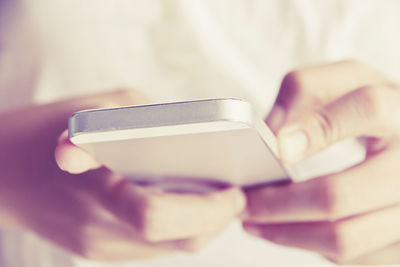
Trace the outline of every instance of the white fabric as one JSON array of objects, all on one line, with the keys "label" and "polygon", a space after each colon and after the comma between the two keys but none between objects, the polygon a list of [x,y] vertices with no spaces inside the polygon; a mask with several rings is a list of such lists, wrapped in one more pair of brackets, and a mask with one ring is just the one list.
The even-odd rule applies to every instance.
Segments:
[{"label": "white fabric", "polygon": [[[378,1],[354,0],[190,0],[145,0],[26,0],[0,1],[0,111],[35,101],[41,103],[76,95],[123,87],[131,87],[144,90],[155,102],[216,97],[239,97],[251,101],[262,114],[266,114],[273,104],[281,78],[288,70],[303,64],[318,63],[349,58],[362,60],[395,79],[400,78],[400,40],[398,32],[400,24],[400,2],[395,0]],[[98,264],[73,257],[34,236],[10,232],[2,232],[2,258],[6,267],[42,266],[256,266],[331,266],[329,262],[310,253],[281,247],[245,235],[236,222],[210,247],[197,255],[178,255],[145,262],[120,264]],[[4,11],[11,1],[10,10]]]}]

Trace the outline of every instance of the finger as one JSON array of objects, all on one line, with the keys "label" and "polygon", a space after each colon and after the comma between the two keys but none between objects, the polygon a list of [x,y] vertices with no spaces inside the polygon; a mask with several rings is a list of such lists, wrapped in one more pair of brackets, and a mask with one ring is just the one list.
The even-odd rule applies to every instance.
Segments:
[{"label": "finger", "polygon": [[133,89],[129,89],[125,88],[125,89],[112,90],[99,93],[82,96],[75,98],[69,99],[58,103],[61,104],[71,106],[75,106],[79,107],[78,110],[86,109],[105,108],[109,108],[122,106],[135,105],[141,105],[149,103],[148,97],[139,91]]},{"label": "finger", "polygon": [[400,171],[400,164],[393,164],[400,153],[397,143],[381,153],[371,157],[364,163],[340,173],[321,177],[303,182],[272,186],[266,186],[246,190],[247,202],[246,213],[242,216],[245,221],[257,223],[291,222],[314,221],[335,220],[388,206],[400,202],[400,196],[397,190],[400,186],[400,180],[397,175]]},{"label": "finger", "polygon": [[144,240],[156,242],[174,239],[184,239],[184,238],[213,233],[223,228],[228,224],[244,209],[245,203],[245,199],[243,193],[238,188],[231,188],[207,194],[183,194],[165,193],[157,191],[151,192],[144,188],[134,186],[128,182],[123,181],[114,186],[108,197],[109,201],[108,206],[112,211],[116,215],[132,225],[137,232]]},{"label": "finger", "polygon": [[219,232],[214,232],[216,233],[211,233],[196,237],[187,239],[172,241],[170,241],[176,249],[187,252],[191,253],[195,253],[200,251],[204,249],[204,248],[212,243],[215,239],[218,236]]},{"label": "finger", "polygon": [[140,241],[136,239],[131,239],[127,238],[123,239],[119,239],[115,236],[109,237],[100,236],[90,240],[90,244],[86,245],[91,248],[84,251],[78,251],[70,249],[73,252],[85,258],[100,261],[112,261],[114,262],[130,260],[140,260],[158,257],[166,254],[170,254],[178,252],[184,252],[195,253],[203,249],[215,239],[216,234],[212,235],[207,235],[194,238],[159,242],[156,243]]},{"label": "finger", "polygon": [[84,249],[79,250],[67,248],[74,253],[79,255],[84,258],[99,261],[107,261],[118,262],[130,260],[140,260],[158,257],[166,254],[170,254],[179,251],[174,242],[167,242],[164,244],[155,244],[143,242],[134,238],[121,238],[115,235],[111,236],[105,236],[102,234],[92,239],[87,237],[86,245]]},{"label": "finger", "polygon": [[275,105],[269,114],[266,120],[267,125],[269,126],[272,131],[276,134],[278,131],[284,124],[286,120],[286,115],[287,115],[285,110],[282,106],[278,105]]},{"label": "finger", "polygon": [[68,132],[64,131],[60,137],[57,146],[55,150],[55,158],[58,165],[61,169],[67,172],[74,174],[82,173],[92,169],[98,168],[102,165],[93,158],[93,157],[83,150],[71,143],[68,138]]},{"label": "finger", "polygon": [[371,253],[366,254],[356,258],[348,262],[346,262],[346,264],[357,265],[363,265],[363,266],[367,265],[394,266],[398,266],[400,263],[400,242],[396,242],[398,243],[395,243],[380,249]]},{"label": "finger", "polygon": [[[58,109],[62,109],[66,106],[70,109],[78,109],[108,108],[121,106],[143,104],[148,103],[148,100],[146,96],[135,90],[123,89],[105,92],[67,100],[55,104]],[[64,131],[59,138],[57,146],[55,150],[55,156],[58,166],[63,170],[74,174],[83,172],[100,167],[100,164],[87,153],[74,145],[69,140],[67,131]]]},{"label": "finger", "polygon": [[278,134],[278,140],[281,159],[286,162],[294,162],[302,159],[325,148],[334,143],[347,138],[351,138],[363,136],[376,137],[391,137],[392,133],[400,129],[398,120],[392,118],[397,118],[400,113],[398,105],[400,98],[400,91],[390,87],[382,86],[377,87],[365,87],[351,92],[307,115],[295,122],[290,123],[281,129]]},{"label": "finger", "polygon": [[194,253],[202,250],[214,240],[222,230],[220,231],[189,238],[156,242],[141,240],[134,234],[129,229],[124,231],[126,224],[120,224],[118,228],[113,231],[104,233],[104,228],[100,229],[100,232],[92,231],[90,238],[89,238],[92,249],[91,258],[97,258],[98,260],[117,261],[131,259],[136,259],[153,258],[165,254],[180,251]]},{"label": "finger", "polygon": [[325,222],[282,224],[261,225],[253,224],[244,224],[245,230],[255,235],[285,246],[290,246],[315,251],[337,262],[345,262],[393,243],[400,240],[400,231],[398,226],[400,222],[400,206],[395,206],[367,214],[335,222]]},{"label": "finger", "polygon": [[350,60],[347,60],[338,62],[320,65],[308,66],[290,72],[283,78],[275,105],[282,110],[276,113],[275,108],[271,111],[266,120],[267,124],[275,131],[281,126],[284,121],[289,121],[300,118],[299,116],[312,107],[318,107],[324,105],[345,94],[355,89],[369,85],[380,84],[392,84],[393,82],[380,73],[366,65],[356,61]]},{"label": "finger", "polygon": [[338,62],[304,67],[290,72],[283,78],[280,90],[277,99],[277,103],[283,107],[288,108],[293,104],[303,102],[312,102],[324,104],[329,102],[357,88],[363,87],[376,84],[391,84],[392,82],[383,75],[370,67],[357,61],[348,60]]}]

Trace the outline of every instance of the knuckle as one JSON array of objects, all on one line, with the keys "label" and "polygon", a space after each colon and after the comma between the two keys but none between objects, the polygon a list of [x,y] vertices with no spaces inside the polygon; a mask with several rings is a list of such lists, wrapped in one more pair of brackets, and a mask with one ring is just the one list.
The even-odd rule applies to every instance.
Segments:
[{"label": "knuckle", "polygon": [[103,96],[99,104],[101,108],[102,107],[115,107],[132,105],[145,104],[149,102],[148,98],[142,93],[139,91],[131,89],[121,88],[123,89],[117,89],[112,91],[107,94],[103,95]]},{"label": "knuckle", "polygon": [[135,95],[135,91],[131,89],[125,88],[121,88],[116,90],[116,95],[119,97],[123,99],[131,100],[134,96]]},{"label": "knuckle", "polygon": [[70,246],[67,246],[67,250],[71,251],[74,254],[83,258],[91,260],[100,260],[99,257],[101,256],[95,248],[90,244],[88,240],[87,240],[84,242],[85,244],[76,245],[78,244],[70,244]]},{"label": "knuckle", "polygon": [[357,91],[353,96],[356,104],[358,104],[354,106],[358,107],[358,112],[362,115],[368,118],[379,116],[382,107],[380,105],[380,99],[382,96],[382,90],[379,90],[378,87],[372,86],[367,86],[357,90]]},{"label": "knuckle", "polygon": [[316,94],[314,88],[315,88],[314,75],[312,71],[306,68],[294,70],[285,75],[282,81],[280,89],[277,100],[280,105],[284,106],[288,106],[300,99],[304,98],[304,100],[311,98],[314,99]]},{"label": "knuckle", "polygon": [[77,253],[77,255],[83,258],[90,260],[104,260],[104,258],[99,255],[95,252],[90,250],[82,250]]},{"label": "knuckle", "polygon": [[319,133],[315,137],[313,141],[318,142],[322,144],[330,143],[338,139],[341,135],[341,129],[339,124],[334,122],[331,118],[328,112],[327,113],[324,109],[320,109],[313,113],[309,118],[307,122],[312,130],[313,128],[315,133]]},{"label": "knuckle", "polygon": [[372,120],[376,122],[386,122],[387,116],[391,116],[388,113],[391,101],[391,96],[388,94],[390,93],[387,86],[367,86],[357,90],[353,96],[356,104],[354,106],[359,109],[357,111],[364,117],[368,119]]},{"label": "knuckle", "polygon": [[68,242],[67,249],[76,255],[89,260],[97,260],[101,261],[108,260],[109,255],[104,253],[101,249],[103,242],[96,242],[94,237],[97,231],[92,225],[86,225],[79,229],[79,236],[75,237],[72,242]]},{"label": "knuckle", "polygon": [[337,183],[335,179],[319,178],[323,180],[320,184],[320,194],[322,194],[321,198],[322,200],[321,205],[322,213],[326,220],[334,221],[342,217],[344,211],[343,202],[341,196],[340,188]]},{"label": "knuckle", "polygon": [[161,204],[162,204],[159,198],[155,196],[149,196],[142,202],[142,206],[138,215],[137,222],[137,230],[139,234],[145,241],[152,242],[157,242],[163,240],[163,233],[162,229],[163,221],[163,210]]},{"label": "knuckle", "polygon": [[285,75],[282,81],[282,88],[286,89],[290,89],[289,88],[295,92],[300,90],[303,86],[302,86],[304,83],[304,78],[303,71],[297,70],[293,70]]},{"label": "knuckle", "polygon": [[345,59],[339,62],[340,63],[344,65],[348,65],[352,67],[352,68],[356,68],[365,67],[365,64],[360,61],[356,59],[350,58],[346,59]]},{"label": "knuckle", "polygon": [[334,222],[332,223],[328,223],[327,232],[327,239],[329,245],[328,250],[328,256],[333,260],[337,262],[343,262],[351,258],[354,253],[352,243],[349,237],[349,233],[348,228],[346,224],[341,222]]},{"label": "knuckle", "polygon": [[120,260],[126,258],[130,258],[128,259],[133,260],[137,258],[139,258],[134,255],[134,253],[130,254],[129,257],[122,256],[117,254],[117,256],[112,253],[113,252],[106,251],[102,249],[97,249],[99,250],[88,250],[77,253],[77,255],[85,259],[95,261],[115,261],[116,259]]},{"label": "knuckle", "polygon": [[204,249],[206,246],[208,242],[205,241],[201,239],[197,239],[199,240],[190,240],[183,243],[185,244],[180,245],[179,249],[189,253],[196,253]]},{"label": "knuckle", "polygon": [[125,103],[134,104],[140,104],[148,102],[148,98],[143,93],[139,91],[134,89],[122,88],[117,91],[120,99]]}]

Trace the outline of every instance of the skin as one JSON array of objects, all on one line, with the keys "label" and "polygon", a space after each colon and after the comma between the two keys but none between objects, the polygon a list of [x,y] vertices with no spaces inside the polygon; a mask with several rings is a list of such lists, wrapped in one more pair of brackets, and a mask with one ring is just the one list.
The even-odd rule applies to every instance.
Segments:
[{"label": "skin", "polygon": [[399,245],[385,248],[400,241],[400,195],[398,191],[400,187],[400,165],[398,161],[400,157],[400,87],[381,74],[367,66],[355,61],[345,61],[332,64],[307,67],[296,70],[288,74],[283,80],[276,104],[267,122],[277,134],[281,159],[285,162],[296,162],[346,138],[359,138],[365,143],[367,152],[366,160],[360,164],[342,172],[315,178],[304,182],[283,184],[274,186],[262,186],[247,190],[247,209],[243,217],[243,228],[251,234],[282,245],[313,251],[339,263],[355,262],[360,263],[399,263]]},{"label": "skin", "polygon": [[121,90],[112,92],[94,95],[44,105],[32,106],[0,114],[0,149],[0,226],[7,229],[11,228],[34,232],[71,252],[86,258],[104,261],[117,261],[148,258],[179,251],[196,251],[208,243],[234,219],[243,209],[245,205],[244,194],[237,188],[220,188],[206,194],[188,194],[166,193],[156,187],[135,185],[100,165],[83,151],[72,145],[62,132],[66,129],[68,117],[74,112],[82,109],[140,104],[146,103],[146,99],[136,91],[128,90]]},{"label": "skin", "polygon": [[[314,251],[338,263],[346,262],[388,264],[400,261],[398,256],[400,235],[400,195],[398,191],[400,181],[396,175],[400,170],[396,160],[400,155],[399,137],[400,131],[399,114],[400,92],[397,85],[376,71],[358,62],[347,61],[333,64],[303,68],[290,73],[284,78],[276,105],[267,121],[277,134],[282,161],[295,162],[345,138],[362,138],[367,147],[367,159],[361,164],[343,172],[316,178],[306,182],[259,187],[246,190],[247,208],[242,216],[244,229],[252,234],[279,244]],[[103,167],[87,154],[70,143],[63,132],[69,114],[82,109],[145,103],[145,98],[135,91],[123,90],[39,106],[33,106],[0,114],[0,122],[4,130],[0,132],[0,226],[34,232],[76,254],[92,259],[108,261],[149,258],[178,251],[196,251],[204,246],[242,211],[244,204],[243,194],[237,188],[226,188],[202,195],[166,193],[155,187],[134,185]],[[296,138],[304,143],[295,145],[292,136],[300,131],[304,138]]]}]

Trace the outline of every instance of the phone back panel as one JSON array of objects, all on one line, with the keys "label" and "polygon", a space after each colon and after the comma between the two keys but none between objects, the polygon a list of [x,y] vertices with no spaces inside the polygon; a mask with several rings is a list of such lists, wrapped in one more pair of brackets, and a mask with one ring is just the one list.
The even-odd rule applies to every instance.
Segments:
[{"label": "phone back panel", "polygon": [[285,179],[288,175],[258,132],[255,127],[248,127],[244,129],[177,135],[159,136],[147,138],[140,138],[89,143],[78,145],[94,156],[97,160],[114,171],[127,177],[138,180],[148,179],[153,180],[182,178],[187,179],[216,180],[239,185],[248,185]]}]

